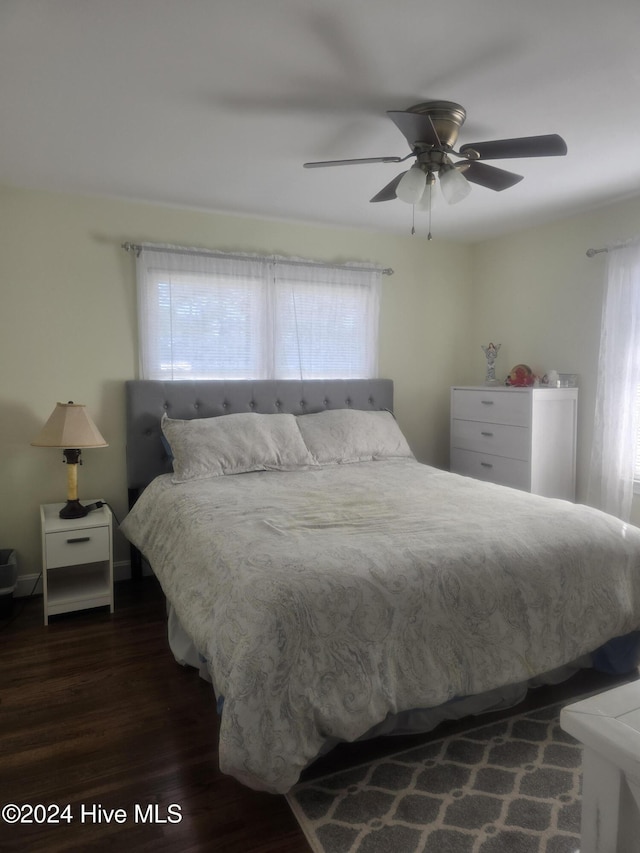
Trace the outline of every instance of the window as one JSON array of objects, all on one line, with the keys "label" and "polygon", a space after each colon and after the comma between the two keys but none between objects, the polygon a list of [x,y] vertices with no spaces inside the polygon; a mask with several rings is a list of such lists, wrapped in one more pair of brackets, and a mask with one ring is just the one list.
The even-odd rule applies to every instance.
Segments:
[{"label": "window", "polygon": [[328,266],[307,262],[247,256],[236,257],[184,250],[154,248],[141,249],[137,262],[141,376],[152,379],[176,379],[363,378],[377,376],[377,341],[381,270],[375,267]]}]

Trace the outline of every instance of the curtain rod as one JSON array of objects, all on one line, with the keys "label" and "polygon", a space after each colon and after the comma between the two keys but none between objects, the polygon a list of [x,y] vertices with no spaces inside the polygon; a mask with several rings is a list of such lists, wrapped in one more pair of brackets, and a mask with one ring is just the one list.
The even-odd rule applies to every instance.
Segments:
[{"label": "curtain rod", "polygon": [[606,253],[631,246],[640,244],[640,238],[634,238],[621,243],[613,244],[607,247],[603,247],[598,249],[589,248],[586,252],[587,257],[591,258],[600,253]]},{"label": "curtain rod", "polygon": [[[201,256],[208,256],[232,260],[241,260],[252,257],[247,255],[219,252],[213,250],[182,248],[171,248],[149,244],[137,244],[126,242],[121,246],[126,252],[135,252],[137,257],[143,249],[150,251],[167,252],[178,254]],[[321,266],[331,268],[368,272],[376,268],[362,267],[352,265],[307,261],[300,261],[277,258],[278,263],[300,266]],[[381,270],[381,274],[391,276],[395,271],[391,268],[385,268]]]}]

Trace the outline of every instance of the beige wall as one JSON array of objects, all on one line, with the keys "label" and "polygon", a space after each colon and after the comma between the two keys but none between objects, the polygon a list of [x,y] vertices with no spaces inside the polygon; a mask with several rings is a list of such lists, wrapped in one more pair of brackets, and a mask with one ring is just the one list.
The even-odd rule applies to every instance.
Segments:
[{"label": "beige wall", "polygon": [[[496,365],[500,378],[516,363],[525,362],[541,373],[551,368],[580,374],[578,499],[585,499],[591,441],[605,256],[587,259],[586,249],[638,234],[640,198],[471,246],[443,241],[228,216],[112,200],[0,188],[0,365],[0,459],[4,485],[0,497],[0,548],[15,547],[23,576],[40,572],[38,504],[64,499],[66,475],[58,451],[32,448],[29,444],[59,399],[86,403],[110,446],[105,450],[87,450],[79,474],[81,498],[104,497],[121,517],[126,513],[123,380],[137,375],[134,260],[120,248],[123,241],[152,241],[301,256],[329,261],[370,260],[395,269],[395,275],[384,278],[380,330],[380,374],[395,379],[397,417],[419,459],[443,468],[448,464],[449,385],[482,383],[486,364],[480,345],[491,340],[502,345]],[[128,555],[125,540],[116,536],[116,560],[125,562]]]},{"label": "beige wall", "polygon": [[[395,269],[393,277],[384,277],[380,330],[380,374],[396,380],[396,414],[417,457],[440,467],[447,464],[449,387],[464,374],[465,341],[469,335],[471,270],[469,247],[407,236],[396,237],[355,230],[335,229],[220,215],[111,200],[0,188],[0,286],[2,297],[0,320],[0,469],[3,473],[0,500],[0,547],[16,549],[22,576],[40,572],[38,504],[65,499],[66,474],[59,451],[34,448],[29,445],[58,401],[85,402],[110,446],[106,449],[85,451],[79,474],[80,498],[105,498],[121,518],[126,512],[123,380],[137,375],[134,269],[132,258],[120,248],[123,241],[151,241],[301,256],[329,261],[370,260]],[[115,554],[117,561],[127,560],[126,542],[117,534]]]}]

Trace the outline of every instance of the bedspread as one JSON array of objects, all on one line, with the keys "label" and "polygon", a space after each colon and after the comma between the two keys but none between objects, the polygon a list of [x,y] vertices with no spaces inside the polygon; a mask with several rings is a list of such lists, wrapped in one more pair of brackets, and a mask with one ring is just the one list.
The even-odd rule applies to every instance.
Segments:
[{"label": "bedspread", "polygon": [[544,498],[441,471],[407,458],[288,472],[257,472],[175,485],[167,474],[150,483],[122,525],[125,535],[146,555],[187,633],[207,661],[216,693],[225,698],[219,737],[220,768],[253,788],[285,793],[329,739],[355,740],[391,713],[440,705],[448,700],[523,681],[575,659],[612,638],[640,628],[640,530],[589,507]]}]

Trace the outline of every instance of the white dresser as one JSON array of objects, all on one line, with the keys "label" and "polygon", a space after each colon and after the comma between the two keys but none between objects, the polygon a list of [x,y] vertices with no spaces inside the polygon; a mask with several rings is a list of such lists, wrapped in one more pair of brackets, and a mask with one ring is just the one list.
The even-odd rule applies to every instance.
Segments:
[{"label": "white dresser", "polygon": [[576,444],[578,388],[512,388],[504,386],[456,387],[451,388],[451,432],[450,471],[550,497],[575,500]]}]

